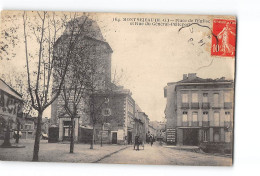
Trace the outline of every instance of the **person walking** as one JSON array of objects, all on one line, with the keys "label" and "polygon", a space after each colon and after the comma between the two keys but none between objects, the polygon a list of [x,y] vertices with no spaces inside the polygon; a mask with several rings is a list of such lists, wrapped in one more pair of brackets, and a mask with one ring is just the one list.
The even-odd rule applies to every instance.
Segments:
[{"label": "person walking", "polygon": [[152,147],[154,140],[154,138],[152,134],[150,138],[151,145]]},{"label": "person walking", "polygon": [[124,145],[127,145],[127,136],[125,136],[124,143]]},{"label": "person walking", "polygon": [[[140,145],[140,143],[139,140],[140,140],[138,135],[135,136],[134,150],[135,150],[135,148],[136,148],[136,150],[138,150],[139,151],[139,145]],[[136,147],[137,147],[137,148]]]}]

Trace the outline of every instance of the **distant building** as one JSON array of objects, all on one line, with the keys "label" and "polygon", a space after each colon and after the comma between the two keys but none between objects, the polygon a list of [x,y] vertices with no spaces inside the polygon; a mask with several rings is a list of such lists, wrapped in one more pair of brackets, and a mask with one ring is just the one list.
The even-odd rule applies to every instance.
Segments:
[{"label": "distant building", "polygon": [[36,118],[38,117],[33,117],[30,115],[24,114],[23,120],[21,122],[20,130],[22,134],[21,138],[24,139],[33,139],[35,136],[35,132],[36,124],[35,126]]},{"label": "distant building", "polygon": [[42,119],[42,132],[47,135],[48,135],[49,131],[48,133],[49,128],[51,125],[51,119],[50,119],[47,117],[46,117]]},{"label": "distant building", "polygon": [[[101,143],[101,132],[102,136],[103,143],[118,144],[124,144],[126,141],[129,145],[133,142],[136,128],[135,125],[136,120],[135,115],[135,102],[131,95],[130,90],[121,88],[123,87],[118,87],[118,89],[114,90],[108,94],[98,94],[94,96],[100,106],[100,110],[97,112],[97,116],[98,122],[96,128],[96,143]],[[102,104],[106,98],[108,100],[107,102]],[[102,123],[105,125],[102,127]]]},{"label": "distant building", "polygon": [[165,141],[166,141],[166,122],[160,121],[158,126],[157,133],[157,138],[159,139],[160,137],[160,140]]},{"label": "distant building", "polygon": [[149,132],[148,130],[149,135],[152,135],[155,139],[157,136],[157,129],[151,124],[149,124]]},{"label": "distant building", "polygon": [[144,112],[142,112],[141,108],[137,105],[136,106],[135,124],[135,134],[134,136],[138,134],[144,142],[147,141],[149,128],[149,120],[148,115]]},{"label": "distant building", "polygon": [[155,134],[156,140],[160,140],[165,141],[166,135],[165,137],[166,124],[165,122],[161,122],[160,120],[160,122],[156,121],[151,121],[149,122],[150,126],[152,126],[156,131],[156,136]]},{"label": "distant building", "polygon": [[196,76],[196,74],[183,74],[183,80],[178,82],[168,83],[164,90],[164,94],[167,99],[167,103],[165,113],[167,121],[166,126],[168,133],[167,139],[169,144],[201,146],[204,150],[219,149],[229,151],[231,150],[233,139],[233,107],[234,85],[232,80],[226,80],[224,77],[219,79],[203,79]]}]

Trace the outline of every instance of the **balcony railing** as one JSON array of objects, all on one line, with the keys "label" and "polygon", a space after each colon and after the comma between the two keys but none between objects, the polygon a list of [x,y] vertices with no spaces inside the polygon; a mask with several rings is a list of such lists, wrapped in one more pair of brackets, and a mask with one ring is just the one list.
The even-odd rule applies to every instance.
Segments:
[{"label": "balcony railing", "polygon": [[231,127],[232,123],[233,122],[228,121],[224,121],[224,127],[228,127],[227,128]]},{"label": "balcony railing", "polygon": [[209,125],[209,121],[202,121],[202,126],[204,127],[208,127]]},{"label": "balcony railing", "polygon": [[224,102],[224,109],[232,109],[232,102]]},{"label": "balcony railing", "polygon": [[184,109],[189,109],[189,103],[182,103],[181,108]]},{"label": "balcony railing", "polygon": [[214,105],[213,104],[212,109],[221,109],[220,105]]},{"label": "balcony railing", "polygon": [[197,102],[195,103],[191,103],[191,108],[194,109],[199,109],[199,103]]},{"label": "balcony railing", "polygon": [[210,103],[206,102],[203,102],[202,105],[202,109],[210,109]]},{"label": "balcony railing", "polygon": [[188,126],[188,122],[182,122],[182,126]]},{"label": "balcony railing", "polygon": [[199,126],[199,122],[197,121],[192,121],[192,126]]}]

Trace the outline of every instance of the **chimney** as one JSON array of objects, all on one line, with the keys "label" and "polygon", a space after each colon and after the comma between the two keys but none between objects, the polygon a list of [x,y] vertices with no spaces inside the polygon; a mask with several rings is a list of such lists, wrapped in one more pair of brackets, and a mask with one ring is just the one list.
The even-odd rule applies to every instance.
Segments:
[{"label": "chimney", "polygon": [[188,79],[195,79],[197,77],[196,74],[197,73],[188,73]]},{"label": "chimney", "polygon": [[187,77],[188,79],[187,74],[183,74],[183,80],[187,79]]}]

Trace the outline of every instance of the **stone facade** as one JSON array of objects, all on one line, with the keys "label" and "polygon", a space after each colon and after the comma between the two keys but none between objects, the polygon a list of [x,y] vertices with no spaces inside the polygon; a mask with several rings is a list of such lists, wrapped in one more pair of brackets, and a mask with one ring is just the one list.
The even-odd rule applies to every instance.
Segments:
[{"label": "stone facade", "polygon": [[169,107],[167,103],[167,112],[171,107],[172,113],[166,114],[167,121],[171,122],[171,127],[177,130],[176,141],[177,139],[177,145],[203,145],[203,146],[215,144],[216,145],[225,145],[229,150],[232,146],[233,136],[233,95],[234,97],[233,81],[222,78],[213,80],[214,79],[203,79],[196,76],[196,74],[189,74],[188,76],[184,74],[184,79],[176,83],[169,83],[166,89],[175,88],[170,92],[175,95],[166,95],[167,99],[175,97]]},{"label": "stone facade", "polygon": [[[85,52],[73,51],[78,53],[76,57],[81,57],[86,58],[86,63],[91,62],[95,71],[94,80],[93,84],[96,92],[105,88],[107,83],[110,83],[111,79],[111,55],[113,51],[109,45],[104,39],[100,30],[96,22],[92,20],[85,16],[75,19],[77,25],[76,29],[78,29],[80,25],[83,25],[83,29],[81,33],[73,32],[80,36],[74,36],[74,38],[78,37],[74,48]],[[71,124],[70,119],[66,112],[64,108],[64,101],[61,95],[51,104],[51,123],[59,127],[59,139],[60,141],[68,139],[70,134],[70,128]],[[90,125],[89,104],[88,105],[89,97],[85,96],[80,102],[78,106],[78,117],[74,119],[75,129],[75,140],[78,141],[79,131],[80,126],[84,127]],[[54,47],[55,53],[55,57],[62,57],[67,50],[65,49],[69,47],[68,44],[72,35],[71,28],[73,22],[72,21],[68,23],[65,31],[61,37],[57,40]],[[53,91],[55,91],[55,87],[58,85],[54,78],[53,87]],[[68,74],[71,72],[68,70]],[[73,91],[71,97],[73,97]]]},{"label": "stone facade", "polygon": [[137,113],[137,118],[139,121],[139,129],[135,132],[137,133],[142,137],[143,141],[147,141],[148,137],[149,125],[149,120],[148,115],[144,112],[137,112],[136,115]]},{"label": "stone facade", "polygon": [[[131,94],[129,90],[119,88],[119,89],[113,91],[113,93],[106,94],[96,95],[95,99],[97,99],[98,103],[96,103],[103,106],[100,106],[100,111],[96,114],[98,121],[96,129],[96,143],[101,143],[101,132],[102,134],[102,142],[105,143],[120,144],[129,143],[129,144],[133,142],[134,128],[135,120],[134,110],[135,112],[135,102],[131,96]],[[109,115],[103,115],[106,114],[102,111],[109,111]],[[109,102],[104,103],[106,97]]]}]

